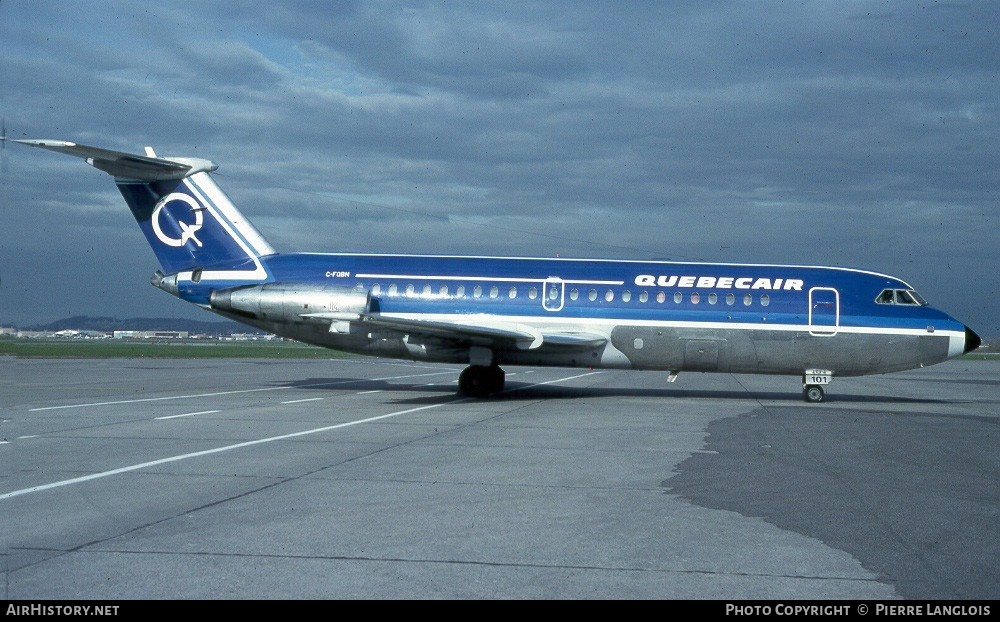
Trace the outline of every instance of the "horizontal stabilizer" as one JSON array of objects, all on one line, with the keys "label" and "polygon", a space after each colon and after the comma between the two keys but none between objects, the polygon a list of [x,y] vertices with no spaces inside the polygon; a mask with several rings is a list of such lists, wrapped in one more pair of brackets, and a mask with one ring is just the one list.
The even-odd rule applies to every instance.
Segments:
[{"label": "horizontal stabilizer", "polygon": [[89,164],[113,176],[118,180],[126,180],[147,182],[183,179],[199,172],[209,172],[218,169],[217,165],[208,160],[196,158],[164,158],[138,155],[120,152],[63,141],[53,140],[21,139],[14,142],[58,152],[82,158]]}]

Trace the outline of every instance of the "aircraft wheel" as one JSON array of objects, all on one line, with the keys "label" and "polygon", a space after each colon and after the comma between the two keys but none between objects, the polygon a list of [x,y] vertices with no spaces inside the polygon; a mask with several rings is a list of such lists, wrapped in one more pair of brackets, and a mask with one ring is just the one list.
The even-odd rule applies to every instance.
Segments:
[{"label": "aircraft wheel", "polygon": [[464,369],[459,378],[459,389],[462,394],[468,397],[481,398],[502,391],[505,381],[505,373],[497,366],[482,366],[474,365]]},{"label": "aircraft wheel", "polygon": [[824,401],[824,392],[821,386],[817,385],[809,385],[804,388],[803,394],[806,402],[817,403]]},{"label": "aircraft wheel", "polygon": [[488,368],[488,372],[487,375],[488,377],[489,393],[498,393],[503,390],[505,383],[505,372],[498,366],[495,365]]}]

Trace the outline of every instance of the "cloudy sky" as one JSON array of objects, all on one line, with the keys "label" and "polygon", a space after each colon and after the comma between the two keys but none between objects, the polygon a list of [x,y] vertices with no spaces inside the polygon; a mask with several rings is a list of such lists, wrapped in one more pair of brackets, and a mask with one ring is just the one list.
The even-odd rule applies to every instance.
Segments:
[{"label": "cloudy sky", "polygon": [[[634,258],[849,266],[894,274],[985,336],[999,336],[998,291],[1000,96],[1000,5],[990,2],[360,2],[47,2],[0,0],[0,109],[10,138],[54,138],[134,152],[152,144],[161,155],[205,157],[221,164],[216,180],[278,250],[343,251]],[[109,176],[65,156],[8,143],[0,156],[0,324],[29,324],[78,314],[215,318],[148,285],[157,264]]]}]

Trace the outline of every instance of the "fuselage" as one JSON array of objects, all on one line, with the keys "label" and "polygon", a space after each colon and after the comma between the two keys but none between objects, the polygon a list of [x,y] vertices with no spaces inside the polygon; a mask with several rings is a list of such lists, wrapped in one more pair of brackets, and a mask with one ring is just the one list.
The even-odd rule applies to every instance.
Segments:
[{"label": "fuselage", "polygon": [[[268,282],[337,288],[370,294],[370,311],[389,318],[451,323],[499,321],[543,333],[580,333],[606,337],[606,343],[588,348],[544,343],[538,348],[493,348],[493,363],[802,375],[806,369],[823,369],[844,376],[889,372],[924,366],[961,354],[967,347],[966,327],[943,312],[923,303],[908,284],[891,276],[862,270],[827,267],[562,259],[331,254],[280,254],[259,258]],[[449,362],[469,362],[468,348],[454,348],[443,338],[410,339],[361,327],[336,332],[305,317],[295,321],[243,317],[223,314],[284,336],[319,345],[353,351]],[[210,308],[211,290],[241,286],[242,282],[185,281],[183,277],[177,283],[180,297]]]},{"label": "fuselage", "polygon": [[468,364],[459,377],[459,391],[478,398],[504,391],[503,364],[646,369],[672,372],[695,371],[801,375],[805,400],[819,402],[831,378],[903,370],[937,363],[979,347],[979,336],[956,320],[926,304],[908,284],[891,276],[862,270],[828,267],[525,258],[341,254],[279,254],[231,202],[209,174],[218,168],[212,161],[195,158],[161,158],[148,146],[143,156],[56,140],[17,140],[24,144],[74,156],[111,175],[162,267],[151,280],[160,289],[220,314],[273,333],[312,344],[359,353]]}]

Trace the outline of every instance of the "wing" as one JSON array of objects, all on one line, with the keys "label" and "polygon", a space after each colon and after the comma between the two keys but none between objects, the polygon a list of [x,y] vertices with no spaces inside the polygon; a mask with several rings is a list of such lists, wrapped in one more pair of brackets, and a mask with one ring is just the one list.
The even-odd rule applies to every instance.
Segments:
[{"label": "wing", "polygon": [[471,320],[431,320],[391,317],[374,314],[354,314],[349,318],[340,313],[322,314],[308,314],[309,318],[334,321],[354,320],[373,330],[395,333],[401,336],[438,339],[459,346],[477,346],[495,349],[536,349],[543,345],[556,347],[590,349],[603,346],[609,340],[606,336],[594,333],[536,328],[524,324],[486,318]]}]

